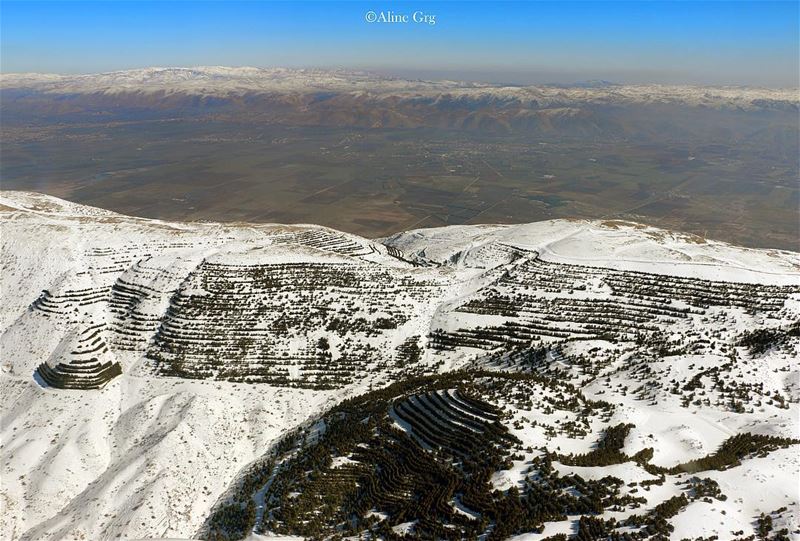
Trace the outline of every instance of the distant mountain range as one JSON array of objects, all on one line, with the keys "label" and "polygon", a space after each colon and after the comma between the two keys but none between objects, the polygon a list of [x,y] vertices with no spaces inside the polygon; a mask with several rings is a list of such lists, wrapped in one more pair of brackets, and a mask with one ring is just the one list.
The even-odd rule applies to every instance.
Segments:
[{"label": "distant mountain range", "polygon": [[197,67],[193,68],[146,68],[85,75],[24,74],[3,74],[0,78],[0,88],[7,90],[14,89],[56,94],[184,93],[188,95],[227,98],[250,95],[284,93],[314,94],[328,92],[356,95],[366,94],[376,98],[418,100],[448,96],[455,100],[463,99],[479,103],[515,104],[537,107],[564,107],[585,103],[608,104],[643,104],[676,103],[710,107],[766,108],[773,106],[796,106],[800,100],[797,89],[778,89],[739,87],[715,87],[648,85],[618,85],[605,81],[591,81],[566,85],[514,86],[448,81],[409,80],[378,75],[363,71],[262,68]]},{"label": "distant mountain range", "polygon": [[7,124],[27,126],[32,119],[100,122],[146,116],[216,119],[247,123],[368,128],[433,128],[487,134],[514,134],[588,138],[609,137],[657,141],[669,138],[684,140],[689,137],[704,141],[713,135],[715,143],[755,138],[757,144],[778,141],[781,148],[791,148],[797,138],[791,124],[800,102],[797,89],[639,85],[611,85],[604,82],[562,86],[508,86],[450,81],[407,80],[354,71],[342,71],[209,67],[191,68],[151,68],[86,75],[11,74],[0,75],[0,106]]}]

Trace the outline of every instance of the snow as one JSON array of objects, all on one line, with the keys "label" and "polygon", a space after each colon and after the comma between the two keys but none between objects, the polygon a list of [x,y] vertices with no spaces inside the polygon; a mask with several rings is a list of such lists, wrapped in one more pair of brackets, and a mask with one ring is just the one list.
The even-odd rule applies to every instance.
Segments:
[{"label": "snow", "polygon": [[[608,104],[686,104],[698,106],[749,109],[760,109],[771,104],[798,106],[798,91],[792,88],[714,87],[667,85],[607,85],[583,87],[533,86],[508,86],[484,83],[411,80],[383,76],[364,71],[210,66],[188,68],[172,67],[154,67],[93,74],[69,75],[22,73],[0,73],[0,89],[25,89],[54,94],[82,94],[163,93],[167,95],[177,93],[202,96],[229,97],[253,94],[339,92],[372,99],[398,98],[412,100],[425,100],[434,103],[468,98],[477,102],[518,103],[532,109],[547,108],[549,114],[563,116],[577,114],[573,106],[585,103]],[[532,114],[536,111],[523,110],[519,114]]]},{"label": "snow", "polygon": [[[410,336],[426,336],[433,327],[451,328],[493,317],[448,311],[513,266],[518,254],[538,254],[543,260],[717,280],[782,285],[800,285],[800,253],[748,249],[626,222],[559,220],[509,226],[460,226],[404,232],[378,242],[311,225],[175,223],[129,217],[33,193],[0,191],[0,221],[3,231],[0,253],[0,334],[0,459],[2,466],[0,537],[7,539],[192,538],[238,474],[287,431],[304,424],[343,399],[392,382],[390,375],[376,371],[343,389],[328,391],[158,377],[147,371],[141,352],[110,348],[108,355],[122,364],[122,374],[100,390],[82,391],[45,388],[32,376],[39,363],[58,360],[74,349],[80,330],[95,322],[108,323],[112,318],[107,308],[94,304],[77,312],[73,320],[56,320],[29,309],[45,289],[56,295],[72,289],[109,288],[120,278],[159,293],[138,308],[158,320],[167,309],[169,297],[181,286],[201,295],[202,284],[186,278],[203,260],[231,265],[315,262],[388,269],[404,276],[423,276],[442,289],[426,303],[410,304],[413,316],[385,341],[370,341],[375,348],[394,348]],[[765,402],[740,415],[714,407],[680,407],[680,398],[662,390],[647,402],[619,389],[640,387],[624,352],[581,392],[588,398],[607,401],[617,406],[608,424],[635,423],[622,451],[630,455],[646,448],[654,448],[653,464],[670,466],[711,453],[729,436],[743,431],[800,438],[796,357],[774,350],[731,370],[726,377],[755,384],[789,398],[786,410]],[[702,474],[718,481],[727,501],[693,502],[676,518],[672,539],[718,534],[726,540],[737,530],[752,531],[754,516],[786,505],[793,511],[775,522],[797,523],[797,491],[800,459],[792,447],[723,471]],[[724,354],[675,354],[649,363],[660,379],[685,382],[700,371],[726,362]],[[566,454],[590,451],[602,427],[594,420],[585,437],[545,436],[541,425],[511,430],[528,445],[547,445]],[[633,484],[654,478],[631,463],[601,468],[557,467],[562,474],[575,473],[589,480],[613,475]],[[287,234],[322,231],[356,247],[350,254],[287,242]],[[731,333],[747,329],[754,319],[737,308],[711,309],[704,317],[721,317]],[[520,483],[534,451],[491,479],[500,490]],[[564,345],[565,354],[608,353],[617,346],[601,339]],[[513,418],[562,423],[572,419],[570,412],[511,411]],[[428,357],[423,362],[443,362],[443,369],[462,367],[483,351]],[[680,492],[669,482],[637,493],[654,505]],[[546,526],[544,534],[527,534],[514,539],[535,539],[575,529],[574,518]],[[402,251],[405,257],[435,265],[416,268],[387,254],[386,245]],[[579,295],[602,297],[608,294],[599,282]],[[673,331],[702,327],[702,321],[693,316]],[[797,313],[800,299],[789,300],[784,313]],[[89,265],[94,255],[109,264],[102,268]],[[349,457],[336,457],[334,467],[349,465]],[[332,336],[329,347],[334,354],[342,345]],[[289,341],[298,350],[305,342],[295,335]],[[252,540],[291,539],[253,535]],[[309,335],[312,341],[323,335],[321,329]],[[411,521],[396,531],[413,529]]]},{"label": "snow", "polygon": [[800,254],[779,250],[765,250],[737,247],[729,244],[633,223],[619,221],[551,220],[527,224],[504,226],[453,226],[404,232],[385,239],[386,243],[399,249],[408,255],[418,255],[437,262],[468,266],[477,261],[486,261],[479,256],[481,249],[509,245],[537,252],[546,261],[605,267],[614,269],[658,273],[711,280],[782,285],[800,285]]},{"label": "snow", "polygon": [[330,404],[330,393],[298,390],[282,396],[279,389],[244,385],[183,382],[168,379],[138,378],[124,374],[99,392],[45,390],[31,380],[1,375],[3,491],[6,495],[2,526],[3,538],[100,538],[115,532],[135,537],[191,537],[239,469],[259,456],[268,443]]},{"label": "snow", "polygon": [[[793,516],[785,525],[791,532],[798,527],[798,487],[800,483],[800,458],[794,448],[777,450],[764,458],[752,458],[741,466],[723,471],[704,472],[702,476],[717,480],[721,490],[729,498],[723,502],[716,500],[711,503],[696,501],[689,505],[674,519],[675,529],[669,538],[676,541],[687,538],[705,537],[716,534],[722,539],[732,539],[736,531],[750,532],[754,521],[763,511],[767,514],[782,507],[789,507]],[[775,530],[780,530],[782,526],[777,526]]]}]

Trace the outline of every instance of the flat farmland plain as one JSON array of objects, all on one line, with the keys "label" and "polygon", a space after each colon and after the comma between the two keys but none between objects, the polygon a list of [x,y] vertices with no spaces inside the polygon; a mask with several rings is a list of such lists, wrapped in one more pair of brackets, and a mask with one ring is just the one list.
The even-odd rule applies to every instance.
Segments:
[{"label": "flat farmland plain", "polygon": [[796,155],[785,152],[786,145],[766,146],[762,142],[710,143],[705,139],[671,137],[659,142],[618,139],[501,135],[436,129],[297,127],[177,116],[173,118],[21,124],[10,122],[2,127],[3,149],[0,172],[3,188],[37,191],[131,215],[174,220],[193,220],[316,223],[374,238],[413,228],[460,224],[528,222],[556,218],[604,218],[629,219],[744,245],[798,250],[796,211],[800,204]]}]

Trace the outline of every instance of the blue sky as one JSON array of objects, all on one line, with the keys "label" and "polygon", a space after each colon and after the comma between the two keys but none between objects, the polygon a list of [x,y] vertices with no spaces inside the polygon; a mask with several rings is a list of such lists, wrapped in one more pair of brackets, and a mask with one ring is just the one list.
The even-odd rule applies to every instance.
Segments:
[{"label": "blue sky", "polygon": [[[797,1],[775,2],[339,2],[162,2],[150,1],[128,2],[13,2],[2,0],[0,4],[0,68],[4,72],[29,71],[68,73],[94,72],[149,66],[229,65],[362,68],[409,76],[478,79],[511,82],[567,82],[590,79],[605,79],[622,82],[673,82],[794,86],[798,84],[800,5]],[[417,10],[436,17],[436,24],[370,24],[364,19],[368,11],[411,15]]]}]

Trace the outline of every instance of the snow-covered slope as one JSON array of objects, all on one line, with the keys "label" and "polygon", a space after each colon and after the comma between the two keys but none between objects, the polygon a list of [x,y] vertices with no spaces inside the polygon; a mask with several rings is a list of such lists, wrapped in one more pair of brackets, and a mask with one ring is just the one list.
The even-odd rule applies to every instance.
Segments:
[{"label": "snow-covered slope", "polygon": [[797,285],[800,271],[800,257],[794,252],[742,248],[696,236],[623,221],[553,220],[528,224],[459,226],[417,230],[399,233],[385,240],[387,245],[396,247],[410,256],[415,255],[438,262],[452,261],[463,265],[484,264],[487,249],[501,245],[514,246],[539,253],[541,259],[557,263],[592,265],[612,269],[659,273],[700,279],[767,284]]},{"label": "snow-covered slope", "polygon": [[[312,225],[173,223],[124,216],[34,193],[0,192],[1,248],[0,370],[1,442],[0,532],[7,539],[189,538],[209,532],[209,517],[242,488],[250,463],[260,464],[275,443],[294,429],[319,433],[318,417],[347,398],[416,376],[433,376],[456,368],[530,374],[566,385],[555,394],[543,387],[535,405],[493,391],[486,398],[503,407],[511,433],[531,449],[515,456],[510,469],[499,470],[490,482],[502,491],[520,483],[541,446],[562,453],[585,453],[608,426],[631,422],[622,450],[629,457],[653,447],[652,468],[668,468],[707,456],[731,436],[742,432],[785,438],[798,438],[798,339],[791,329],[800,318],[800,255],[788,252],[745,249],[630,223],[562,220],[512,226],[470,226],[414,231],[375,241]],[[729,497],[723,504],[693,500],[672,519],[676,538],[754,530],[758,514],[786,506],[796,510],[796,446],[742,461],[742,466],[708,473]],[[571,429],[581,418],[559,408],[565,395],[607,402],[583,429]],[[640,482],[653,475],[621,464],[584,471],[566,459],[554,466],[586,476],[610,474]],[[647,489],[646,510],[682,492],[685,476]],[[546,535],[575,526],[578,516],[546,526]],[[783,512],[775,515],[776,526],[798,520]],[[632,513],[624,510],[608,516],[624,518]],[[412,396],[408,408],[424,407]],[[254,499],[263,506],[265,487]]]}]

